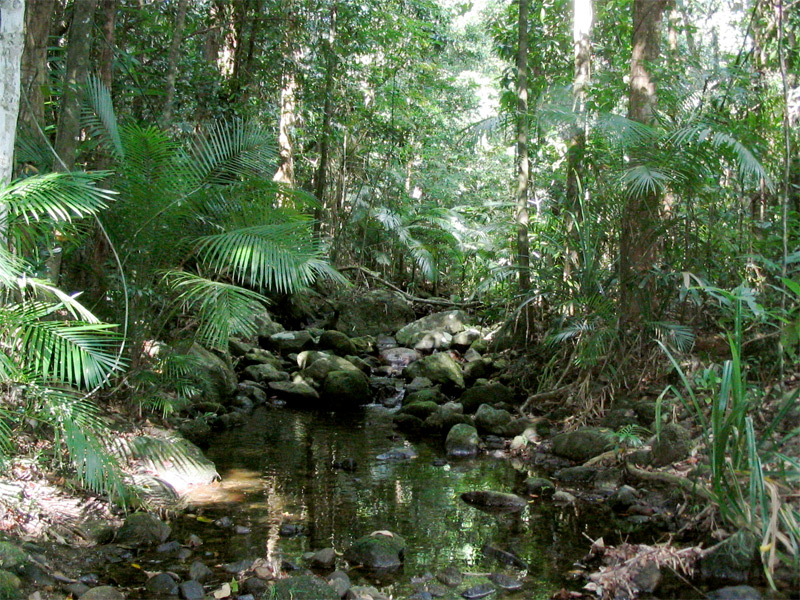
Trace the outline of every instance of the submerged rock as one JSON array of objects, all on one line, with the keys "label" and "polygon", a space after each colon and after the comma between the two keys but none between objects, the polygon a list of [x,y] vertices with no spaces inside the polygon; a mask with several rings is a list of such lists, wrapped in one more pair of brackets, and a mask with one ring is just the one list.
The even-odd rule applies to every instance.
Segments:
[{"label": "submerged rock", "polygon": [[367,568],[379,570],[384,569],[392,569],[402,566],[406,545],[405,540],[400,536],[391,532],[374,532],[371,534],[357,539],[347,550],[344,555],[345,559],[352,564],[360,564]]},{"label": "submerged rock", "polygon": [[528,494],[544,497],[552,497],[556,490],[554,483],[548,479],[536,477],[529,477],[525,482],[525,489]]},{"label": "submerged rock", "polygon": [[519,496],[509,493],[484,490],[482,491],[472,491],[461,494],[461,499],[468,504],[477,508],[488,511],[497,512],[519,512],[523,510],[527,507],[527,501]]},{"label": "submerged rock", "polygon": [[462,593],[462,597],[468,600],[478,599],[486,597],[497,591],[494,586],[488,583],[484,583],[473,586],[469,588]]},{"label": "submerged rock", "polygon": [[482,549],[482,553],[489,558],[496,560],[501,563],[506,565],[524,569],[528,569],[528,564],[517,555],[515,553],[503,550],[490,544],[485,544]]},{"label": "submerged rock", "polygon": [[523,583],[515,578],[503,574],[493,573],[488,575],[488,579],[497,587],[507,591],[517,591],[523,588]]}]

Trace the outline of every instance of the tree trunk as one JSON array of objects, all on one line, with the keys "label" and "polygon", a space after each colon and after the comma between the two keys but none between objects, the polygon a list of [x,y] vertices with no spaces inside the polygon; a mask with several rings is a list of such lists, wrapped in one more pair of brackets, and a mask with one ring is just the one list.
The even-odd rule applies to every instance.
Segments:
[{"label": "tree trunk", "polygon": [[[658,242],[657,235],[660,205],[660,198],[658,193],[645,193],[638,195],[632,195],[627,199],[622,217],[620,239],[620,324],[635,329],[642,319],[643,313],[648,313],[655,305],[654,291],[650,285],[642,286],[642,281],[649,269],[655,265],[658,255]],[[628,119],[649,125],[654,124],[654,113],[657,101],[656,86],[647,68],[659,58],[660,50],[662,16],[668,0],[634,0],[633,11],[633,34]],[[637,162],[636,152],[631,151],[631,165],[635,166]]]},{"label": "tree trunk", "polygon": [[566,208],[565,223],[567,237],[564,261],[564,280],[570,279],[573,268],[579,267],[579,255],[575,248],[577,233],[574,221],[581,222],[581,189],[583,185],[583,161],[586,145],[586,122],[585,113],[586,89],[591,73],[591,32],[593,17],[592,0],[574,0],[573,33],[574,53],[573,110],[576,114],[576,123],[572,129],[567,150]]},{"label": "tree trunk", "polygon": [[294,158],[294,130],[296,119],[296,94],[298,86],[296,77],[297,51],[294,39],[296,30],[296,17],[292,0],[288,0],[284,12],[285,25],[284,26],[282,83],[280,95],[280,115],[278,136],[279,166],[272,180],[290,187],[295,187]]},{"label": "tree trunk", "polygon": [[116,13],[117,9],[117,0],[102,0],[102,28],[103,38],[102,45],[99,51],[98,64],[98,76],[110,92],[113,87],[113,64],[115,44]]},{"label": "tree trunk", "polygon": [[25,99],[19,104],[19,125],[28,129],[35,130],[37,124],[45,129],[45,103],[44,92],[48,83],[47,63],[50,26],[56,0],[39,0],[34,6],[29,3],[25,12],[25,41],[21,67],[21,93]]},{"label": "tree trunk", "polygon": [[78,144],[80,134],[80,119],[83,95],[83,86],[88,75],[92,42],[92,27],[98,0],[75,0],[73,7],[73,16],[69,32],[69,39],[59,118],[56,137],[55,150],[59,157],[54,166],[55,170],[73,170],[76,161]]},{"label": "tree trunk", "polygon": [[530,174],[528,151],[528,136],[529,132],[528,117],[528,86],[527,82],[528,64],[528,0],[519,0],[518,29],[517,79],[516,84],[517,106],[517,175],[516,208],[515,218],[517,235],[516,234],[517,266],[519,273],[519,289],[522,294],[530,288],[528,222],[528,186]]},{"label": "tree trunk", "polygon": [[169,127],[172,120],[172,114],[175,91],[175,85],[178,67],[178,61],[185,25],[185,21],[188,5],[188,0],[179,0],[175,19],[175,23],[168,56],[168,63],[166,79],[165,100],[164,106],[160,120],[161,126],[165,128]]},{"label": "tree trunk", "polygon": [[[19,111],[20,89],[21,59],[24,42],[25,4],[23,0],[0,0],[0,70],[2,87],[0,97],[0,187],[5,187],[10,182],[12,175],[15,137]],[[4,243],[6,222],[5,213],[0,213],[0,238]],[[0,204],[0,211],[4,211],[4,205]]]},{"label": "tree trunk", "polygon": [[327,48],[324,94],[323,119],[320,146],[320,157],[316,176],[315,195],[319,205],[315,213],[314,231],[318,236],[321,231],[325,205],[325,195],[327,183],[327,175],[329,159],[329,149],[331,133],[331,125],[333,113],[333,102],[332,98],[335,72],[337,64],[334,43],[336,34],[337,6],[334,0],[330,10],[329,34]]}]

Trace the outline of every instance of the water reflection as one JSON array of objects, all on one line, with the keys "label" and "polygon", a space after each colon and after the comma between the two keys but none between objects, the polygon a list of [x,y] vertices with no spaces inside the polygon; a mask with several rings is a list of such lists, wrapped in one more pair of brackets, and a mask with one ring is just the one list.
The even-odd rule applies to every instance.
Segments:
[{"label": "water reflection", "polygon": [[[297,563],[303,552],[332,546],[341,553],[356,538],[375,530],[387,529],[402,534],[408,544],[403,575],[388,591],[401,595],[410,589],[409,579],[453,565],[464,571],[503,571],[518,576],[525,572],[501,566],[486,558],[481,550],[487,542],[517,554],[530,565],[529,574],[535,580],[522,597],[531,598],[531,587],[551,592],[561,586],[561,574],[569,570],[576,555],[575,532],[554,507],[532,507],[517,515],[490,515],[465,505],[458,497],[463,492],[482,489],[511,491],[525,475],[515,471],[508,461],[487,458],[435,467],[432,460],[441,457],[441,449],[422,443],[413,445],[419,456],[409,460],[377,460],[379,454],[408,446],[395,436],[385,409],[368,407],[362,415],[315,414],[278,409],[259,409],[245,427],[216,436],[208,453],[224,479],[216,488],[199,490],[190,499],[210,518],[227,515],[237,524],[250,526],[251,534],[238,536],[207,526],[200,534],[224,563],[249,558],[282,556]],[[279,530],[284,522],[303,526],[305,535],[280,539]],[[335,467],[350,458],[356,461],[355,471],[346,471]]]}]

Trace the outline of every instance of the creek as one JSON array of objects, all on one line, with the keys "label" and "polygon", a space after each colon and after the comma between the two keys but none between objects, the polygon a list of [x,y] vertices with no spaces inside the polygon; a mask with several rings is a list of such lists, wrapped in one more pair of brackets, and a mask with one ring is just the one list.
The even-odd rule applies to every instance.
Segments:
[{"label": "creek", "polygon": [[[401,571],[380,575],[349,571],[354,582],[374,585],[395,599],[413,595],[417,579],[453,566],[465,573],[503,573],[524,580],[525,590],[504,596],[510,598],[548,598],[565,584],[565,576],[587,546],[579,531],[587,528],[573,509],[532,502],[520,515],[489,514],[468,506],[458,496],[471,490],[513,491],[527,475],[506,458],[486,456],[466,461],[445,462],[443,448],[424,441],[407,442],[397,437],[391,426],[391,414],[385,407],[372,405],[354,414],[303,412],[267,406],[257,409],[243,427],[215,434],[206,453],[215,463],[223,481],[197,490],[189,498],[193,510],[172,524],[176,540],[195,533],[204,541],[197,558],[221,564],[264,557],[278,558],[302,567],[304,553],[332,547],[340,554],[358,537],[379,529],[400,533],[408,543],[403,567]],[[527,570],[502,565],[482,552],[486,544],[514,553],[529,565]],[[239,534],[210,522],[224,517],[249,531]],[[416,453],[414,458],[396,457]],[[468,576],[461,588],[470,585]],[[203,516],[191,519],[191,512]]]}]

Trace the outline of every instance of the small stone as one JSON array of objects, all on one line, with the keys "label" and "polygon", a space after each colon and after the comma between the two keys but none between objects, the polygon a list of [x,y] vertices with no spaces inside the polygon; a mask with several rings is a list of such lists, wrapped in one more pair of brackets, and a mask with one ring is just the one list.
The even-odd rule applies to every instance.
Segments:
[{"label": "small stone", "polygon": [[224,516],[214,521],[214,525],[219,528],[225,529],[233,526],[233,522],[230,517]]},{"label": "small stone", "polygon": [[449,566],[435,576],[444,585],[451,587],[456,587],[462,583],[463,579],[462,573],[454,566]]},{"label": "small stone", "polygon": [[516,579],[506,575],[497,573],[493,573],[488,576],[488,579],[498,587],[507,591],[516,591],[522,589],[523,583]]},{"label": "small stone", "polygon": [[79,598],[83,596],[87,592],[91,589],[89,586],[82,583],[77,582],[64,586],[64,591],[71,595],[75,598]]},{"label": "small stone", "polygon": [[227,573],[236,574],[250,569],[253,564],[252,560],[243,559],[245,560],[238,561],[234,563],[230,563],[223,565],[223,568]]},{"label": "small stone", "polygon": [[326,548],[313,553],[309,562],[314,567],[325,569],[333,567],[336,557],[335,552],[333,548]]},{"label": "small stone", "polygon": [[77,578],[79,582],[88,586],[97,586],[99,582],[99,576],[94,573],[91,573],[82,575]]},{"label": "small stone", "polygon": [[194,534],[190,534],[186,541],[186,545],[190,547],[195,548],[201,546],[203,543],[202,539],[198,536]]},{"label": "small stone", "polygon": [[205,582],[213,576],[213,572],[203,563],[199,561],[194,561],[189,568],[189,575],[190,579],[200,582]]},{"label": "small stone", "polygon": [[239,535],[245,535],[251,533],[251,529],[250,528],[245,526],[238,525],[234,527],[234,533],[238,534]]},{"label": "small stone", "polygon": [[180,597],[184,600],[201,600],[205,597],[205,592],[201,583],[195,580],[189,580],[180,584],[179,587]]},{"label": "small stone", "polygon": [[174,554],[180,551],[182,547],[179,542],[175,541],[171,541],[160,545],[156,548],[156,552],[164,554]]},{"label": "small stone", "polygon": [[[252,577],[245,579],[241,585],[241,591],[247,594],[251,594],[254,596],[261,596],[266,592],[269,586],[264,580],[257,577]],[[238,600],[241,600],[241,595]]]},{"label": "small stone", "polygon": [[123,595],[116,588],[109,586],[99,586],[91,589],[81,596],[81,600],[125,600]]},{"label": "small stone", "polygon": [[473,600],[487,597],[496,591],[492,584],[484,583],[469,588],[460,595],[468,600]]},{"label": "small stone", "polygon": [[148,579],[145,585],[146,590],[154,594],[178,595],[178,585],[171,575],[167,573],[159,573]]},{"label": "small stone", "polygon": [[351,586],[351,582],[349,577],[344,571],[336,570],[326,578],[327,583],[333,588],[340,597],[344,597]]},{"label": "small stone", "polygon": [[575,496],[563,490],[559,490],[554,493],[553,497],[553,501],[558,504],[562,504],[571,505],[576,504],[577,500]]}]

